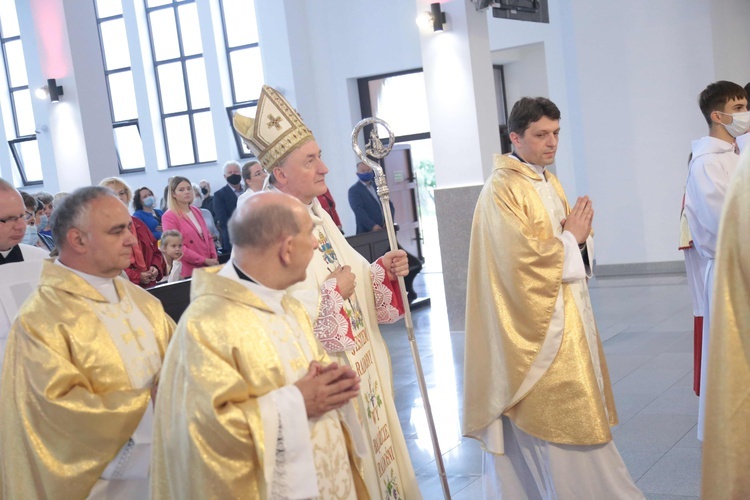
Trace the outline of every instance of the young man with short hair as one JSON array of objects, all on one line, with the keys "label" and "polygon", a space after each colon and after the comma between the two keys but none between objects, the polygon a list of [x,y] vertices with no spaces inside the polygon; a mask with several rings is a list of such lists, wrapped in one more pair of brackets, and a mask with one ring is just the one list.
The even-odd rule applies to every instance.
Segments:
[{"label": "young man with short hair", "polygon": [[607,366],[590,301],[587,285],[593,259],[592,202],[587,196],[580,197],[571,209],[559,180],[546,168],[554,163],[560,129],[560,111],[550,99],[524,97],[513,106],[509,119],[510,138],[515,149],[510,155],[495,155],[493,170],[478,199],[472,225],[467,290],[463,434],[482,442],[484,498],[598,498],[640,499],[644,497],[633,482],[612,439],[610,427],[618,423]]},{"label": "young man with short hair", "polygon": [[[747,110],[747,97],[744,89],[738,84],[727,81],[718,81],[707,86],[699,95],[699,107],[709,127],[708,135],[692,142],[692,159],[690,163],[685,195],[685,212],[697,257],[705,260],[704,281],[696,283],[703,286],[702,301],[703,313],[700,387],[705,387],[705,370],[708,357],[710,322],[710,312],[714,271],[713,267],[720,219],[727,189],[739,162],[736,138],[745,134],[750,126],[750,114]],[[702,440],[705,414],[705,390],[701,390],[700,396],[698,430],[698,439]]]}]

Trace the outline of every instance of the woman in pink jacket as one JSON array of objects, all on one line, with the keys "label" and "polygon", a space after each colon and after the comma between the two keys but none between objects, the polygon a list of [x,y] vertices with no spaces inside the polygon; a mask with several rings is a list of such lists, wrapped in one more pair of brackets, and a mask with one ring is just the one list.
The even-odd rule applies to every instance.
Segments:
[{"label": "woman in pink jacket", "polygon": [[199,209],[191,205],[194,198],[192,183],[185,177],[176,176],[170,179],[167,204],[168,210],[163,214],[162,223],[164,231],[173,229],[179,231],[183,239],[182,278],[191,277],[194,268],[213,266],[219,264],[216,249],[205,221]]}]

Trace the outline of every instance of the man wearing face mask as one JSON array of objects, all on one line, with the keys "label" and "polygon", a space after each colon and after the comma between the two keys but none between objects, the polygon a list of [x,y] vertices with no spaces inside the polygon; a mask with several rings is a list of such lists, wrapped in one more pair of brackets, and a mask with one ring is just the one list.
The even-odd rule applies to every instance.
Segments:
[{"label": "man wearing face mask", "polygon": [[44,213],[44,205],[34,197],[24,192],[20,192],[25,206],[26,211],[25,215],[27,225],[24,237],[22,243],[31,246],[35,246],[50,253],[54,249],[54,245],[52,237],[40,232],[40,228],[45,226],[48,222],[46,215]]},{"label": "man wearing face mask", "polygon": [[38,247],[51,252],[55,249],[54,241],[51,232],[42,229],[48,227],[49,219],[44,204],[41,200],[37,199],[36,201],[34,220],[38,235],[39,240]]},{"label": "man wearing face mask", "polygon": [[[374,172],[367,164],[360,162],[357,166],[357,176],[359,181],[350,187],[348,194],[349,203],[355,215],[357,234],[383,230],[385,224],[380,199],[377,194],[377,190],[374,180]],[[407,252],[409,264],[409,273],[405,279],[409,302],[415,302],[417,295],[413,288],[413,282],[423,265],[417,257]],[[393,216],[395,217],[395,210],[392,202],[389,202]]]},{"label": "man wearing face mask", "polygon": [[215,192],[214,196],[213,205],[215,220],[221,232],[222,253],[231,253],[231,245],[227,225],[237,205],[237,200],[244,191],[241,182],[241,178],[240,165],[234,161],[229,161],[224,166],[224,178],[228,181],[226,185]]},{"label": "man wearing face mask", "polygon": [[[26,212],[23,200],[19,192],[10,184],[0,178],[0,282],[7,293],[0,294],[0,368],[3,360],[7,336],[16,310],[36,286],[41,268],[41,261],[49,254],[40,248],[23,243],[27,229]],[[23,272],[18,271],[23,265]]]},{"label": "man wearing face mask", "polygon": [[[687,262],[688,266],[706,265],[703,281],[696,284],[703,287],[702,298],[703,313],[700,387],[705,388],[709,341],[710,321],[714,269],[713,267],[720,219],[727,189],[739,162],[736,139],[746,133],[750,127],[750,114],[747,110],[747,97],[744,89],[735,83],[724,81],[718,81],[707,86],[699,97],[699,106],[709,127],[709,135],[692,142],[692,159],[690,163],[685,194],[685,213],[697,257],[694,262]],[[700,390],[698,439],[703,440],[706,390]]]},{"label": "man wearing face mask", "polygon": [[[357,164],[357,176],[359,181],[350,187],[348,194],[349,203],[355,214],[356,226],[356,234],[374,231],[379,231],[383,229],[384,225],[384,221],[379,197],[378,197],[374,180],[374,173],[371,167],[361,162]],[[390,203],[392,213],[394,209],[392,203]]]},{"label": "man wearing face mask", "polygon": [[43,204],[44,210],[44,218],[42,219],[43,225],[41,225],[37,228],[39,233],[52,237],[51,231],[51,227],[49,225],[49,221],[53,211],[53,197],[51,194],[44,192],[39,192],[34,195],[35,198]]},{"label": "man wearing face mask", "polygon": [[213,202],[214,198],[211,192],[211,188],[210,183],[206,180],[202,180],[198,183],[203,197],[202,202],[200,208],[208,210],[210,212],[214,219],[216,218],[213,206]]}]

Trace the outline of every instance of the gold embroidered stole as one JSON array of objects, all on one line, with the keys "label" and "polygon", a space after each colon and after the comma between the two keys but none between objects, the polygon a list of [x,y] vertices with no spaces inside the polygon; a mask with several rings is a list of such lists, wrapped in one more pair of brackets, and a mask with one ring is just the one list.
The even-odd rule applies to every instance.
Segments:
[{"label": "gold embroidered stole", "polygon": [[147,388],[151,386],[155,375],[159,372],[162,362],[153,327],[143,313],[135,304],[126,287],[115,279],[115,284],[120,300],[118,304],[96,301],[85,298],[83,299],[95,313],[106,329],[119,353],[133,387],[137,389]]},{"label": "gold embroidered stole", "polygon": [[[358,413],[367,437],[371,454],[378,477],[378,484],[382,498],[402,498],[401,487],[402,483],[387,417],[382,390],[383,379],[387,382],[387,372],[382,379],[375,360],[375,355],[356,292],[345,302],[344,309],[348,316],[355,339],[356,348],[344,353],[328,353],[332,358],[336,358],[342,363],[345,359],[361,379],[361,392],[357,399]],[[316,224],[315,230],[318,241],[318,248],[313,257],[315,267],[325,267],[329,273],[343,266],[330,242],[322,224]]]}]

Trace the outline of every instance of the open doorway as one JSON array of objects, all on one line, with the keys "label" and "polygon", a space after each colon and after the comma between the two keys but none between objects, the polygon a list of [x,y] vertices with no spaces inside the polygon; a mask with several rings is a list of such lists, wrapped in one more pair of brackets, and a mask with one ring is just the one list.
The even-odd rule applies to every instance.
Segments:
[{"label": "open doorway", "polygon": [[[408,154],[411,178],[404,179],[413,187],[413,209],[406,208],[406,213],[413,212],[413,221],[404,221],[399,224],[415,228],[414,236],[410,234],[399,234],[399,242],[404,246],[414,237],[419,240],[419,256],[423,261],[423,272],[442,272],[441,260],[434,201],[435,176],[432,146],[429,129],[429,118],[422,69],[408,71],[359,79],[358,82],[362,117],[374,116],[385,120],[393,130],[399,154]],[[383,130],[379,130],[380,139],[387,140],[388,134]],[[384,168],[387,173],[389,158],[385,159]],[[398,210],[395,217],[403,220],[404,214],[399,215]]]},{"label": "open doorway", "polygon": [[[421,242],[421,256],[424,261],[423,272],[442,272],[439,238],[434,199],[436,180],[424,77],[422,69],[415,69],[406,71],[381,75],[358,79],[361,112],[363,118],[375,116],[386,121],[394,131],[396,144],[409,148],[413,175],[413,181],[415,192],[414,198],[416,206],[415,213],[418,236]],[[501,139],[503,153],[510,152],[510,143],[507,130],[507,106],[504,69],[502,65],[496,63],[493,68],[498,107],[498,129]],[[382,140],[387,140],[387,133],[383,130],[379,134]],[[384,166],[387,171],[388,158]]]}]

